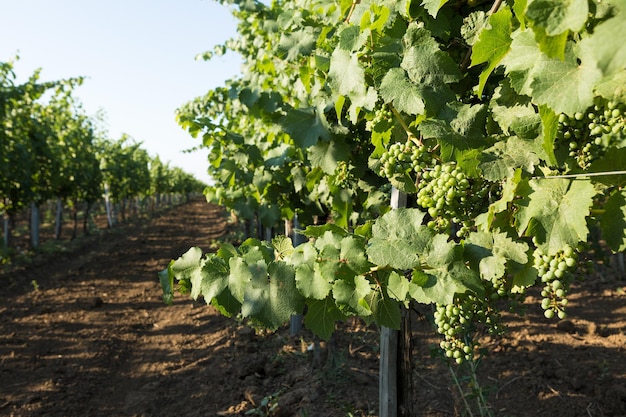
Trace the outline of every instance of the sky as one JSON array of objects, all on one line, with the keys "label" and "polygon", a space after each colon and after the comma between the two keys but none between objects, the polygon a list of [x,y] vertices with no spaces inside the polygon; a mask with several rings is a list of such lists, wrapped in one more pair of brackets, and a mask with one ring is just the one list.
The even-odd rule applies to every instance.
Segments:
[{"label": "sky", "polygon": [[180,106],[237,76],[240,72],[241,58],[232,53],[206,61],[194,59],[198,55],[236,35],[236,22],[226,7],[210,0],[0,0],[0,62],[12,60],[16,55],[20,57],[14,68],[19,82],[24,81],[38,68],[42,68],[41,79],[45,81],[85,76],[87,80],[74,92],[87,114],[95,116],[100,109],[105,112],[109,139],[118,140],[123,133],[133,137],[151,155],[182,169],[204,182],[211,182],[206,170],[208,164],[206,150],[189,153],[182,152],[200,144],[200,139],[194,139],[175,122],[175,110]]}]

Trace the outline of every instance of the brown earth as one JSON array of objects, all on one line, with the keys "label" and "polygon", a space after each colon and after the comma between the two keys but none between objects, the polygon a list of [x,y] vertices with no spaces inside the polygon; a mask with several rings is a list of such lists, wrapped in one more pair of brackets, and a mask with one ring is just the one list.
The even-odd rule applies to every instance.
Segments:
[{"label": "brown earth", "polygon": [[[233,319],[224,318],[205,304],[178,297],[173,306],[163,306],[156,273],[194,244],[208,250],[227,228],[223,212],[198,200],[154,217],[84,238],[71,250],[36,259],[30,266],[5,268],[0,277],[0,416],[9,416],[374,416],[378,415],[378,330],[354,320],[340,325],[333,344],[318,343],[307,331],[292,338],[287,327],[271,334],[250,329]],[[481,394],[493,415],[513,417],[626,416],[626,298],[624,277],[604,268],[576,288],[570,300],[569,319],[560,322],[543,319],[537,297],[529,297],[526,317],[506,316],[511,331],[501,340],[482,340],[491,353],[480,364],[477,371],[479,386],[471,382],[469,369],[454,367],[458,388],[447,365],[442,360],[431,356],[431,347],[438,342],[427,319],[413,321],[414,415],[436,417],[481,415],[475,399]]]}]

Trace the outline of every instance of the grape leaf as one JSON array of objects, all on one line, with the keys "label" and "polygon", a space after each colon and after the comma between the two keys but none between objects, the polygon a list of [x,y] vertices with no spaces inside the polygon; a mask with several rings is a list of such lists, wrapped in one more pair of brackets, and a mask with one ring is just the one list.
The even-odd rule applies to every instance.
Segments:
[{"label": "grape leaf", "polygon": [[367,259],[365,244],[364,240],[351,236],[347,236],[342,239],[340,245],[340,262],[344,263],[357,274],[363,274],[369,271],[371,266]]},{"label": "grape leaf", "polygon": [[293,139],[296,144],[302,148],[307,148],[316,144],[319,139],[330,140],[331,136],[328,123],[324,115],[323,110],[314,108],[305,108],[303,109],[291,109],[287,114],[280,122],[285,130]]},{"label": "grape leaf", "polygon": [[487,24],[480,33],[477,41],[473,46],[472,50],[471,65],[474,66],[484,63],[489,63],[486,67],[480,74],[477,94],[481,97],[488,77],[499,64],[503,57],[509,52],[512,42],[511,38],[512,28],[512,12],[508,7],[504,7],[490,16]]},{"label": "grape leaf", "polygon": [[463,257],[463,248],[454,242],[448,240],[448,235],[439,234],[434,237],[429,247],[425,260],[428,266],[422,271],[415,271],[413,281],[420,282],[421,285],[411,286],[410,292],[412,298],[421,303],[429,303],[448,304],[452,303],[455,293],[461,293],[471,290],[481,295],[483,290],[478,273],[466,266]]},{"label": "grape leaf", "polygon": [[[612,149],[601,158],[592,163],[589,169],[589,172],[594,173],[604,173],[619,172],[623,171],[626,166],[626,148],[621,148],[617,149]],[[601,183],[610,186],[615,186],[624,187],[626,184],[626,174],[609,174],[605,175],[597,176],[592,177],[593,181]]]},{"label": "grape leaf", "polygon": [[163,302],[167,305],[171,305],[173,301],[174,293],[174,276],[171,272],[171,265],[174,261],[171,261],[167,268],[157,273],[161,286],[163,294]]},{"label": "grape leaf", "polygon": [[481,162],[479,166],[487,180],[492,181],[500,181],[506,178],[511,178],[514,174],[517,168],[521,168],[528,172],[532,173],[535,166],[539,161],[534,149],[534,142],[521,139],[515,136],[512,136],[498,142],[493,146],[485,150],[481,156]]},{"label": "grape leaf", "polygon": [[445,52],[441,50],[436,40],[432,37],[431,32],[412,22],[403,37],[404,54],[400,67],[405,70],[409,78],[419,89],[419,97],[423,99],[428,112],[434,114],[448,102],[454,100],[455,96],[448,84],[456,82],[461,78],[460,70],[453,59]]},{"label": "grape leaf", "polygon": [[529,0],[526,11],[526,18],[532,21],[533,25],[542,27],[549,36],[556,36],[568,31],[578,32],[582,29],[587,20],[589,11],[587,0]]},{"label": "grape leaf", "polygon": [[385,295],[384,288],[379,291],[372,291],[366,298],[367,303],[371,306],[372,311],[372,315],[377,324],[394,329],[400,329],[401,315],[400,304],[395,300]]},{"label": "grape leaf", "polygon": [[482,278],[489,281],[503,276],[510,268],[511,264],[509,261],[522,265],[526,264],[528,260],[527,254],[528,246],[522,242],[515,242],[505,234],[500,232],[489,233],[485,232],[477,232],[470,235],[466,240],[464,244],[464,252],[467,258],[475,270],[479,270]]},{"label": "grape leaf", "polygon": [[255,271],[253,277],[245,289],[241,310],[242,316],[255,318],[268,328],[275,329],[289,320],[292,315],[302,313],[304,305],[304,300],[296,288],[293,268],[281,261],[269,263],[267,269],[259,266]]},{"label": "grape leaf", "polygon": [[579,111],[585,111],[593,102],[595,84],[600,80],[602,75],[592,60],[581,57],[582,62],[578,63],[578,58],[571,48],[566,51],[564,60],[544,57],[537,62],[531,87],[533,92],[532,97],[537,104],[546,104],[557,113],[572,114]]},{"label": "grape leaf", "polygon": [[325,340],[329,339],[335,329],[335,322],[338,321],[345,320],[346,316],[339,310],[335,303],[333,298],[329,296],[323,300],[307,300],[307,305],[308,309],[305,318],[305,326],[321,338]]},{"label": "grape leaf", "polygon": [[517,228],[520,234],[536,237],[542,250],[550,256],[563,249],[567,244],[575,248],[580,241],[586,241],[588,230],[586,222],[586,218],[589,214],[595,192],[594,188],[590,181],[585,180],[551,179],[535,179],[528,182],[527,187],[520,184],[517,189],[523,197],[515,202],[518,210],[515,215]]},{"label": "grape leaf", "polygon": [[347,25],[339,31],[339,47],[345,51],[351,52],[360,49],[367,40],[368,38],[368,33],[360,30],[359,26],[353,25]]},{"label": "grape leaf", "polygon": [[[345,96],[358,106],[371,109],[375,106],[377,96],[376,91],[372,88],[366,88],[367,84],[365,80],[365,72],[358,60],[358,56],[339,47],[336,48],[331,57],[330,68],[328,76],[328,82],[333,91],[338,95]],[[355,116],[351,119],[355,122]]]},{"label": "grape leaf", "polygon": [[201,284],[203,276],[201,266],[202,250],[198,247],[193,247],[175,261],[170,267],[171,273],[179,280],[189,279],[191,283],[191,297],[197,299],[201,293]]},{"label": "grape leaf", "polygon": [[622,70],[608,77],[603,78],[602,81],[597,84],[595,93],[609,100],[622,103],[626,102],[626,70]]},{"label": "grape leaf", "polygon": [[484,130],[487,114],[485,106],[481,105],[449,104],[436,118],[424,120],[420,125],[420,131],[425,138],[436,138],[441,148],[441,156],[444,161],[454,160],[461,154],[466,151],[470,151],[486,147],[489,143],[489,138],[485,136]]},{"label": "grape leaf", "polygon": [[202,267],[202,279],[200,285],[200,291],[207,304],[211,303],[212,299],[216,297],[224,291],[228,286],[228,279],[229,275],[228,264],[223,259],[216,256],[214,256],[206,261]]},{"label": "grape leaf", "polygon": [[417,209],[408,209],[400,208],[386,213],[375,222],[372,230],[373,236],[367,249],[367,254],[370,261],[379,266],[389,266],[399,269],[412,269],[420,264],[420,254],[424,252],[433,236],[434,232],[426,226],[422,224],[425,214]]},{"label": "grape leaf", "polygon": [[[240,257],[234,257],[229,260],[230,273],[229,278],[229,289],[234,298],[239,302],[242,303],[244,299],[244,293],[246,287],[252,279],[252,273],[251,273],[247,263]],[[260,262],[264,264],[264,261],[258,261]]]},{"label": "grape leaf", "polygon": [[315,45],[318,35],[315,28],[311,26],[304,26],[301,30],[285,32],[282,32],[278,47],[279,51],[283,52],[288,61],[292,61],[303,55],[310,55]]},{"label": "grape leaf", "polygon": [[582,49],[586,51],[595,61],[598,67],[605,76],[610,76],[626,68],[626,43],[622,41],[626,38],[626,1],[621,0],[620,2],[621,9],[616,16],[598,25],[590,36],[582,40],[580,44]]},{"label": "grape leaf", "polygon": [[540,121],[538,114],[530,102],[530,97],[520,95],[512,88],[508,79],[504,79],[495,90],[491,100],[492,116],[506,135],[514,134],[526,138],[532,138],[538,135],[538,125]]},{"label": "grape leaf", "polygon": [[425,110],[425,106],[419,86],[412,83],[408,78],[404,70],[400,68],[393,68],[385,75],[381,83],[380,90],[380,94],[384,101],[388,103],[391,102],[397,110],[410,114],[416,115],[423,114]]},{"label": "grape leaf", "polygon": [[333,174],[337,167],[337,162],[345,160],[348,158],[349,152],[347,145],[341,141],[321,141],[312,146],[308,150],[308,155],[311,162],[312,166],[321,168],[326,174]]},{"label": "grape leaf", "polygon": [[438,11],[450,0],[422,0],[421,4],[427,11],[432,17],[437,17]]},{"label": "grape leaf", "polygon": [[511,85],[519,94],[530,96],[532,95],[531,83],[534,79],[536,63],[544,57],[535,39],[533,31],[529,29],[524,30],[518,30],[512,33],[511,51],[503,58],[501,62],[505,67],[510,79]]},{"label": "grape leaf", "polygon": [[410,285],[409,280],[403,275],[401,275],[395,271],[392,271],[389,275],[387,287],[387,294],[392,298],[400,302],[405,302],[409,293]]},{"label": "grape leaf", "polygon": [[602,231],[602,235],[609,247],[615,252],[621,252],[626,250],[626,191],[617,190],[610,195],[604,207],[605,212],[600,218],[600,226]]},{"label": "grape leaf", "polygon": [[461,77],[461,73],[457,65],[450,55],[440,49],[439,43],[432,37],[432,33],[415,22],[410,24],[403,38],[403,42],[405,50],[401,66],[407,73],[409,77],[414,83],[421,84],[427,84],[436,91],[440,92],[449,91],[449,88],[445,84],[457,82]]},{"label": "grape leaf", "polygon": [[296,269],[296,273],[295,278],[297,287],[304,297],[312,299],[321,300],[326,298],[332,288],[331,282],[321,274],[319,267],[321,266],[318,262],[312,265],[307,264],[299,265]]},{"label": "grape leaf", "polygon": [[338,306],[345,311],[341,306],[347,306],[353,313],[365,318],[373,313],[366,300],[366,298],[372,291],[369,281],[363,276],[356,276],[352,279],[348,280],[336,280],[332,289],[334,298]]}]

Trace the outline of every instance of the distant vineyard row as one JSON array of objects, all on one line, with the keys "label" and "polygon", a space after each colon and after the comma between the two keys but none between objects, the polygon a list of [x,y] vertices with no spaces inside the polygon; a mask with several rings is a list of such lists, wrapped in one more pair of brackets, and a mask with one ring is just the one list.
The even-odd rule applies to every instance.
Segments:
[{"label": "distant vineyard row", "polygon": [[88,117],[71,93],[83,82],[82,78],[78,78],[49,82],[40,82],[38,70],[24,83],[17,84],[13,62],[0,62],[0,214],[3,219],[3,256],[11,245],[12,231],[16,216],[27,209],[31,215],[31,246],[38,247],[38,210],[44,203],[52,201],[57,204],[55,237],[60,237],[63,207],[70,207],[75,219],[77,211],[83,211],[85,219],[97,202],[105,200],[109,225],[114,223],[117,211],[124,218],[128,202],[139,197],[153,197],[157,203],[161,200],[160,196],[171,194],[184,195],[202,191],[205,185],[181,169],[164,164],[158,156],[152,157],[128,136],[124,135],[118,141],[107,138],[98,116]]}]

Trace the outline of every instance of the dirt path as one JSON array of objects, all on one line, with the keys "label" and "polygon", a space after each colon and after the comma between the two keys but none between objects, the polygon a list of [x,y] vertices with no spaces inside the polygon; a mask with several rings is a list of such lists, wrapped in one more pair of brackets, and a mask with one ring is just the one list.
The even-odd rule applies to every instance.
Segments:
[{"label": "dirt path", "polygon": [[[205,249],[226,230],[222,212],[200,200],[142,222],[86,239],[79,250],[61,254],[38,265],[0,276],[0,410],[0,416],[166,416],[240,416],[311,417],[376,416],[378,412],[378,331],[355,320],[341,325],[333,344],[316,343],[306,330],[300,337],[290,337],[286,328],[270,335],[256,332],[198,302],[179,296],[172,307],[163,306],[156,273],[194,244]],[[623,277],[608,272],[581,286],[571,298],[570,320],[559,323],[542,319],[537,300],[531,300],[527,318],[507,317],[511,331],[503,340],[483,340],[493,354],[480,364],[479,375],[484,394],[495,415],[506,417],[567,417],[626,417],[626,296]],[[442,361],[431,358],[431,346],[437,343],[429,323],[423,319],[414,323],[414,369],[416,416],[443,417],[468,415],[462,398]],[[474,393],[467,390],[467,400],[474,405]],[[461,385],[467,387],[466,375],[459,374]]]},{"label": "dirt path", "polygon": [[[22,416],[39,415],[60,416],[167,415],[168,391],[175,397],[180,388],[169,375],[193,372],[198,360],[206,356],[221,342],[232,323],[199,304],[181,298],[169,309],[162,304],[156,273],[194,244],[208,249],[210,241],[225,233],[222,212],[199,201],[164,214],[147,223],[121,227],[118,231],[102,233],[98,239],[91,239],[79,251],[62,255],[34,268],[19,272],[24,276],[14,276],[14,281],[29,283],[34,280],[39,286],[38,290],[18,285],[0,293],[0,414]],[[187,391],[183,396],[202,391],[199,386]],[[219,390],[207,390],[207,394],[217,394]]]}]

